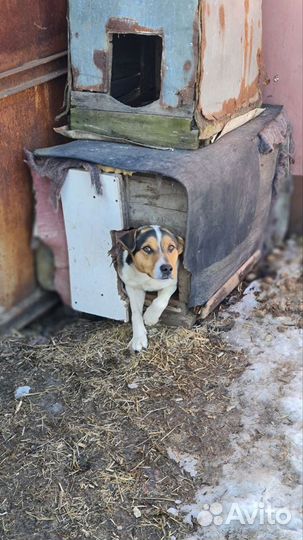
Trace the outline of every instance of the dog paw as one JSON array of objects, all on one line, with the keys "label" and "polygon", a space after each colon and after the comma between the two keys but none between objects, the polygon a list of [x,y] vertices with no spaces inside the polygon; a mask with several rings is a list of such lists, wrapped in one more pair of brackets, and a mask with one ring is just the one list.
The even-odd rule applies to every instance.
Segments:
[{"label": "dog paw", "polygon": [[148,345],[147,335],[145,334],[143,334],[139,336],[133,336],[132,341],[131,339],[130,345],[133,351],[138,352],[139,352],[143,349],[146,349]]},{"label": "dog paw", "polygon": [[148,326],[156,325],[159,320],[159,316],[150,306],[145,312],[143,317],[144,323]]}]

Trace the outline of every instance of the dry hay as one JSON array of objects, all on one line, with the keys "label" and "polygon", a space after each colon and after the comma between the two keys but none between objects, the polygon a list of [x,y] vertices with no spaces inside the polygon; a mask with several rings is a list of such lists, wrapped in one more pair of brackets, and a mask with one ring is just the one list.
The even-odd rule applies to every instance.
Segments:
[{"label": "dry hay", "polygon": [[[224,347],[216,335],[208,337],[202,327],[193,330],[157,328],[152,332],[149,349],[140,355],[130,354],[127,347],[130,337],[130,326],[77,319],[54,337],[28,336],[21,334],[6,338],[2,341],[2,374],[0,382],[0,414],[1,436],[0,469],[0,537],[9,540],[58,540],[87,539],[156,540],[182,537],[191,529],[178,517],[167,510],[193,497],[197,488],[214,478],[220,453],[227,459],[229,433],[239,430],[239,413],[230,407],[227,387],[244,370],[245,358]],[[197,458],[197,475],[192,477],[167,456],[169,447],[178,452],[203,457],[203,462]],[[31,394],[20,402],[14,400],[14,388],[26,384],[32,387]]]}]

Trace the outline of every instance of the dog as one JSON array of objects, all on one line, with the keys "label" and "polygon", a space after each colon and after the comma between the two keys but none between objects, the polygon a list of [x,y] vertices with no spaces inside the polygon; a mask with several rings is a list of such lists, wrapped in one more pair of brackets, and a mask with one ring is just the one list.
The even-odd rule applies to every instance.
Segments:
[{"label": "dog", "polygon": [[[177,236],[167,229],[156,225],[150,225],[127,231],[117,240],[122,250],[116,266],[118,274],[123,283],[130,302],[133,335],[130,345],[133,350],[137,352],[147,348],[148,344],[146,326],[151,326],[156,324],[164,310],[167,306],[171,297],[176,290],[177,286],[179,257],[184,250],[184,242],[182,238]],[[159,291],[157,296],[143,314],[143,310],[146,292],[152,292]]]}]

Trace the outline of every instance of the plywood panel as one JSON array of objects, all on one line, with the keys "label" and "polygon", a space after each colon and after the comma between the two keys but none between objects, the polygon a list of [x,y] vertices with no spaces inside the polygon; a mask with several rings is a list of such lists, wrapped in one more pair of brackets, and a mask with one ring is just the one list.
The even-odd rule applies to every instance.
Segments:
[{"label": "plywood panel", "polygon": [[128,320],[128,307],[118,294],[117,279],[117,274],[112,263],[112,259],[108,253],[112,245],[111,230],[120,230],[124,229],[123,210],[123,203],[121,195],[121,187],[122,179],[117,175],[103,174],[101,178],[102,184],[102,194],[98,195],[92,185],[89,172],[70,169],[61,192],[62,203],[67,241],[69,262],[72,306],[75,310],[81,311],[118,320]]}]

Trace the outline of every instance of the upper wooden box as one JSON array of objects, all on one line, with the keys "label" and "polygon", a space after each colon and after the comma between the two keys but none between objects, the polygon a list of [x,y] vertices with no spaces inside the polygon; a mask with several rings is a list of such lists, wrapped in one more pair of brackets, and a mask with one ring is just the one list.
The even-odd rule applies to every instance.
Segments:
[{"label": "upper wooden box", "polygon": [[238,116],[260,104],[259,78],[262,34],[261,0],[69,0],[70,51],[72,82],[70,126],[71,130],[90,132],[102,137],[156,146],[194,149],[220,131],[231,117]]}]

